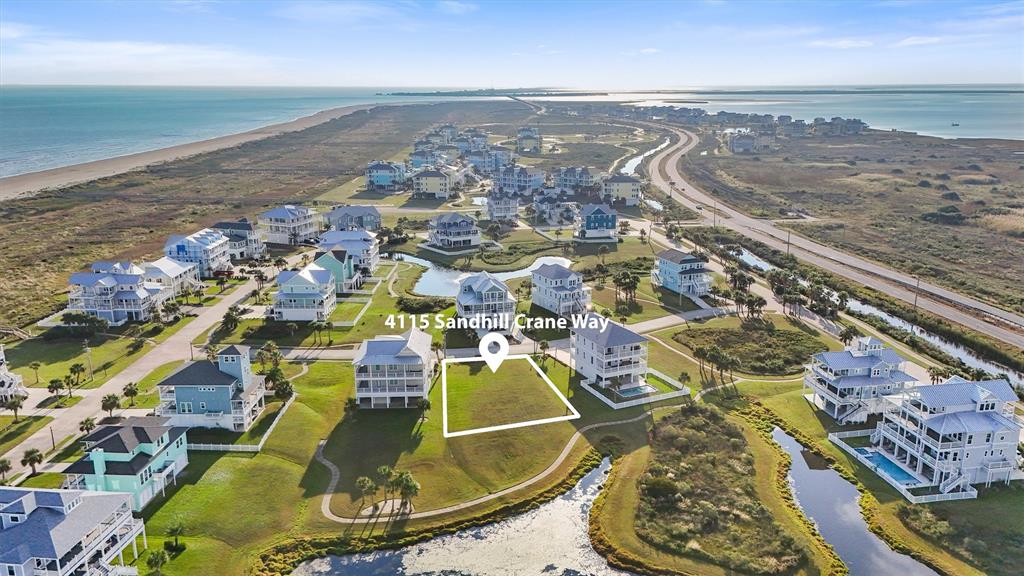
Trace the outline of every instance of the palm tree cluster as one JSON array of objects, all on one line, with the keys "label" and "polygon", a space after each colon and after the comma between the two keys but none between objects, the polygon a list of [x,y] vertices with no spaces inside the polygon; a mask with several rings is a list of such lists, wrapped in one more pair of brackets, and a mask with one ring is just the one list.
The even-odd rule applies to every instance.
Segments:
[{"label": "palm tree cluster", "polygon": [[[710,345],[708,346],[698,346],[693,349],[694,356],[698,361],[702,381],[715,383],[714,374],[717,369],[719,377],[719,381],[722,385],[726,385],[725,374],[728,370],[731,383],[735,386],[735,379],[733,376],[733,370],[740,367],[740,361],[736,356],[729,354],[716,345]],[[706,367],[708,370],[707,374],[705,371]]]},{"label": "palm tree cluster", "polygon": [[322,333],[326,331],[328,334],[328,340],[326,345],[330,345],[333,341],[333,323],[328,321],[314,321],[309,324],[314,333],[314,342],[321,345],[325,345],[322,338]]},{"label": "palm tree cluster", "polygon": [[[387,465],[378,466],[376,471],[380,479],[380,485],[383,489],[385,501],[392,494],[398,494],[401,499],[401,509],[405,509],[407,505],[411,505],[412,498],[418,496],[421,488],[419,483],[415,480],[411,472],[405,471],[398,471]],[[365,476],[356,479],[356,485],[360,490],[364,499],[368,495],[375,494],[379,484]]]},{"label": "palm tree cluster", "polygon": [[640,279],[637,274],[629,270],[624,270],[611,277],[616,290],[615,298],[617,304],[619,301],[619,293],[622,292],[624,300],[631,302],[636,302],[636,293],[640,283]]}]

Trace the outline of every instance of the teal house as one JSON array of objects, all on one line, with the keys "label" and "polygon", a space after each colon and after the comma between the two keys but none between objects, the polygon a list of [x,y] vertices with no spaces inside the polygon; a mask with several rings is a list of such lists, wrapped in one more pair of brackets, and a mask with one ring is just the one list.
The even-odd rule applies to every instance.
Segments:
[{"label": "teal house", "polygon": [[329,249],[325,251],[318,251],[315,256],[314,263],[331,272],[334,278],[336,287],[336,294],[347,293],[359,288],[363,281],[363,274],[356,268],[354,259],[344,249]]},{"label": "teal house", "polygon": [[164,493],[168,485],[176,483],[176,477],[188,465],[186,428],[169,426],[169,417],[138,417],[125,419],[121,424],[101,426],[82,439],[85,455],[66,469],[64,488],[94,491],[131,493],[133,510],[140,511],[157,495]]}]

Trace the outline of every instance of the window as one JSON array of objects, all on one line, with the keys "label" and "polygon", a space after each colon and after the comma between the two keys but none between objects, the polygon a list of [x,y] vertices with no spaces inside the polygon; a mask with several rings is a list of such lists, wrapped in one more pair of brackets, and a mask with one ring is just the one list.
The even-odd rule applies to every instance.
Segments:
[{"label": "window", "polygon": [[192,402],[181,402],[178,406],[178,412],[182,414],[190,414],[193,412],[192,407]]},{"label": "window", "polygon": [[206,409],[206,403],[204,402],[200,402],[199,404],[199,408],[201,411],[205,411]]}]

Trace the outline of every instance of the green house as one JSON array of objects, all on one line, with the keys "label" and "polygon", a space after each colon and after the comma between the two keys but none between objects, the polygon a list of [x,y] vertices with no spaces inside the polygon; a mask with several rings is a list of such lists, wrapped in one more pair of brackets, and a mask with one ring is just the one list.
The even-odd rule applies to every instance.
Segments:
[{"label": "green house", "polygon": [[82,439],[86,455],[66,468],[65,488],[82,490],[131,493],[133,510],[140,511],[157,495],[164,492],[168,484],[176,483],[176,476],[188,465],[186,428],[168,426],[169,417],[137,417],[127,419],[120,424],[101,426]]},{"label": "green house", "polygon": [[363,280],[362,275],[356,270],[353,258],[344,249],[333,249],[325,251],[318,251],[315,256],[314,263],[325,269],[329,270],[334,275],[336,286],[336,294],[343,294],[359,288]]}]

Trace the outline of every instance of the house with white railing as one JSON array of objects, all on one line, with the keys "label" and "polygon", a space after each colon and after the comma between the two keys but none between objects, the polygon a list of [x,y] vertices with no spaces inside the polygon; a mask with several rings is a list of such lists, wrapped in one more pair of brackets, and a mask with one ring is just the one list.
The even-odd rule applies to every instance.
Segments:
[{"label": "house with white railing", "polygon": [[840,423],[865,422],[869,416],[880,414],[885,406],[885,397],[900,393],[917,385],[917,380],[906,372],[906,360],[875,337],[860,337],[843,351],[829,351],[815,354],[805,368],[804,388],[813,392],[805,396],[815,406]]},{"label": "house with white railing", "polygon": [[[401,190],[406,185],[407,177],[406,169],[404,163],[377,161],[373,161],[368,164],[365,171],[365,176],[367,188],[374,191],[393,192]],[[439,144],[443,143],[443,137],[439,136],[435,144]],[[428,135],[428,139],[431,139],[431,135]]]},{"label": "house with white railing", "polygon": [[506,164],[494,174],[494,185],[507,193],[515,193],[521,195],[531,195],[544,187],[546,176],[545,171],[527,166],[521,166],[514,164]]},{"label": "house with white railing", "polygon": [[583,314],[589,310],[591,302],[591,288],[584,284],[583,275],[564,266],[556,264],[544,264],[532,272],[531,303],[545,309],[559,316],[569,316],[573,314]]},{"label": "house with white railing", "polygon": [[499,189],[492,188],[487,197],[487,212],[489,220],[496,221],[515,222],[518,218],[518,212],[519,204],[517,195],[509,193],[505,193]]},{"label": "house with white railing", "polygon": [[311,263],[299,270],[284,270],[279,273],[276,282],[277,291],[273,294],[273,304],[266,309],[266,317],[279,321],[288,322],[299,321],[308,322],[328,320],[336,307],[336,279],[331,271],[315,263]]},{"label": "house with white railing", "polygon": [[712,279],[705,269],[705,260],[699,256],[673,249],[667,249],[657,253],[655,266],[651,271],[651,283],[681,295],[698,298],[707,294],[710,290]]},{"label": "house with white railing", "polygon": [[382,223],[381,215],[377,207],[369,205],[342,205],[333,207],[325,216],[326,223],[331,230],[339,231],[346,230],[357,230],[376,231],[381,227]]},{"label": "house with white railing", "polygon": [[[870,434],[871,447],[852,448],[837,435],[830,437],[914,502],[970,498],[977,497],[976,484],[988,486],[995,482],[1007,483],[1018,477],[1021,466],[1017,451],[1024,420],[1024,409],[1012,387],[1004,380],[969,381],[954,376],[942,384],[913,387],[902,393],[886,397],[881,421],[863,433]],[[844,438],[862,431],[844,433]]]},{"label": "house with white railing", "polygon": [[228,238],[220,232],[207,228],[186,236],[174,235],[169,238],[164,247],[164,255],[179,262],[196,264],[198,273],[201,278],[211,278],[220,273],[230,272],[232,268],[230,259]]},{"label": "house with white railing", "polygon": [[256,224],[247,220],[246,217],[236,221],[224,221],[214,224],[211,228],[227,236],[229,241],[228,253],[232,260],[240,260],[259,259],[263,257],[266,251],[262,232]]},{"label": "house with white railing", "polygon": [[344,250],[353,261],[356,267],[364,276],[369,277],[377,270],[380,262],[379,243],[376,234],[363,229],[351,229],[347,230],[334,230],[325,232],[320,238],[318,249],[322,251]]},{"label": "house with white railing", "polygon": [[160,402],[155,410],[156,415],[169,418],[171,426],[214,428],[220,428],[240,432],[248,430],[264,410],[265,378],[252,372],[249,346],[233,345],[218,351],[215,362],[207,359],[188,362],[157,384]]},{"label": "house with white railing", "polygon": [[260,214],[257,219],[261,234],[265,241],[272,244],[295,245],[313,241],[319,236],[321,229],[321,216],[314,210],[307,207],[288,204],[272,209]]},{"label": "house with white railing", "polygon": [[492,332],[516,335],[514,320],[517,302],[506,284],[488,272],[483,271],[468,276],[460,280],[456,300],[456,310],[460,317],[470,319],[478,326],[476,331],[479,336]]},{"label": "house with white railing", "polygon": [[647,338],[628,329],[591,311],[577,327],[572,328],[570,336],[570,357],[573,368],[587,384],[595,384],[602,388],[610,388],[624,397],[630,397],[630,390],[641,390],[646,393],[648,342]]},{"label": "house with white railing", "polygon": [[361,408],[416,408],[421,400],[427,398],[436,365],[436,357],[431,348],[431,336],[414,327],[402,335],[384,335],[363,341],[353,360],[355,379],[355,397]]},{"label": "house with white railing", "polygon": [[521,152],[538,153],[542,153],[543,140],[540,132],[537,127],[522,127],[518,129],[516,136],[516,143],[517,151]]},{"label": "house with white railing", "polygon": [[101,426],[80,439],[85,455],[64,469],[65,479],[63,488],[97,491],[118,491],[132,494],[132,510],[141,511],[156,495],[165,495],[168,487],[176,483],[176,477],[188,466],[186,427],[171,427],[169,417],[131,417],[117,424]]},{"label": "house with white railing", "polygon": [[172,296],[171,290],[166,286],[148,281],[144,269],[130,262],[95,262],[89,272],[74,273],[70,276],[67,311],[89,315],[106,320],[110,325],[119,326],[129,322],[146,322],[155,317],[160,306]]},{"label": "house with white railing", "polygon": [[642,196],[643,183],[639,180],[631,176],[623,174],[616,174],[604,180],[603,185],[603,194],[609,201],[617,203],[619,202],[623,203],[627,206],[634,206],[639,204]]},{"label": "house with white railing", "polygon": [[433,246],[450,249],[471,249],[480,245],[481,241],[480,229],[472,218],[463,214],[455,212],[447,212],[430,219],[428,235],[428,243]]},{"label": "house with white railing", "polygon": [[412,176],[413,186],[413,195],[438,199],[447,199],[452,194],[453,182],[452,174],[443,169],[436,169],[432,167],[428,167],[420,170]]},{"label": "house with white railing", "polygon": [[149,283],[157,284],[168,290],[173,297],[181,296],[185,291],[204,287],[199,278],[198,267],[193,263],[181,262],[165,256],[156,260],[142,265],[144,280]]},{"label": "house with white railing", "polygon": [[11,371],[5,356],[4,345],[0,342],[0,402],[5,402],[16,396],[23,397],[28,397],[28,391],[23,382],[23,378],[21,375]]},{"label": "house with white railing", "polygon": [[6,487],[0,486],[0,574],[18,576],[137,576],[138,569],[125,564],[124,551],[130,546],[132,550],[131,562],[139,553],[138,537],[142,537],[142,549],[149,547],[143,520],[133,516],[130,494],[119,492],[94,492],[77,490]]}]

